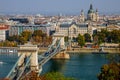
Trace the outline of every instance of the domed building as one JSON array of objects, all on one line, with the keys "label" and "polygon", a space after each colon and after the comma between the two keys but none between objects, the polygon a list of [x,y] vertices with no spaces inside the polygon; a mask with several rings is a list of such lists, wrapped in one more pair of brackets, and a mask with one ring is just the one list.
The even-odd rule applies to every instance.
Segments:
[{"label": "domed building", "polygon": [[99,21],[99,19],[98,10],[94,11],[92,4],[90,4],[90,9],[88,10],[87,19],[87,20],[94,21]]}]

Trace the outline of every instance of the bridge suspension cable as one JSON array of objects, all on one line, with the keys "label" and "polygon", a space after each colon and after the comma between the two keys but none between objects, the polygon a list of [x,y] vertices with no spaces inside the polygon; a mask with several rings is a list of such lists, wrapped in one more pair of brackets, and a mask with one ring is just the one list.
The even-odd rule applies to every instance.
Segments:
[{"label": "bridge suspension cable", "polygon": [[30,59],[31,55],[27,57],[27,59],[26,63],[25,63],[20,66],[18,66],[18,63],[21,59],[22,58],[26,55],[21,54],[17,61],[9,73],[6,77],[8,79],[15,80],[19,80],[22,75],[24,72],[27,66],[29,66]]},{"label": "bridge suspension cable", "polygon": [[[62,39],[58,40],[57,39],[56,44],[54,43],[54,45],[51,45],[51,48],[50,47],[48,51],[49,51],[48,55],[46,55],[46,52],[42,54],[44,58],[41,57],[41,61],[39,62],[39,66],[41,69],[42,65],[43,65],[54,56],[60,51],[60,40]],[[56,45],[56,48],[54,48],[54,51],[50,52],[50,50],[52,50],[52,47],[55,46]],[[40,76],[40,71],[39,74]]]}]

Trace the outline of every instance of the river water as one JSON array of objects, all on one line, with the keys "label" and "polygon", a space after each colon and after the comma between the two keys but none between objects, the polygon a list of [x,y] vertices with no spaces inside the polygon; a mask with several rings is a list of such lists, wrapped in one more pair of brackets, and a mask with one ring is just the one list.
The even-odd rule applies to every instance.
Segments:
[{"label": "river water", "polygon": [[68,60],[51,60],[46,63],[43,67],[43,71],[42,74],[44,74],[48,72],[57,71],[62,73],[67,77],[72,77],[77,79],[78,80],[97,80],[97,75],[100,71],[101,66],[104,64],[108,63],[108,59],[107,56],[109,55],[105,54],[70,54],[70,59]]},{"label": "river water", "polygon": [[2,78],[6,76],[7,76],[7,75],[10,71],[13,66],[17,60],[18,58],[17,54],[0,54],[0,78]]},{"label": "river water", "polygon": [[[97,80],[97,75],[100,71],[101,66],[104,64],[108,63],[108,57],[107,59],[108,54],[85,54],[79,53],[81,54],[70,54],[70,59],[66,60],[54,60],[52,59],[47,62],[43,67],[42,74],[44,74],[48,72],[51,72],[55,71],[63,73],[66,77],[72,77],[77,79],[78,80]],[[17,55],[13,54],[9,55],[4,55],[0,54],[0,78],[5,77],[8,73],[15,63],[15,62],[18,58]],[[113,55],[115,54],[110,54]]]}]

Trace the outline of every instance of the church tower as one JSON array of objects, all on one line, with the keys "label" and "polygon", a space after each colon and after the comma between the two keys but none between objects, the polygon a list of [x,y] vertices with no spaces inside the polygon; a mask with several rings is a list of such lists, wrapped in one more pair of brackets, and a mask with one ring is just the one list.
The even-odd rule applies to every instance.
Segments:
[{"label": "church tower", "polygon": [[99,21],[99,16],[97,8],[96,11],[96,21]]},{"label": "church tower", "polygon": [[85,20],[84,12],[85,11],[81,10],[80,18],[80,22],[84,22]]}]

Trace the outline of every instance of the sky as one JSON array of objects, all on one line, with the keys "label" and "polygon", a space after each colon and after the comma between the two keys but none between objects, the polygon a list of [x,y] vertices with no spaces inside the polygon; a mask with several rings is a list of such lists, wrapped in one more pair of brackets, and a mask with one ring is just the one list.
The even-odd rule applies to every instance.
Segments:
[{"label": "sky", "polygon": [[91,3],[93,6],[93,7],[95,10],[98,9],[99,13],[120,13],[120,0],[0,0],[0,13],[27,13],[25,14],[29,13],[42,14],[60,14],[58,13],[65,14],[79,14],[82,9],[83,9],[86,14],[88,10]]}]

